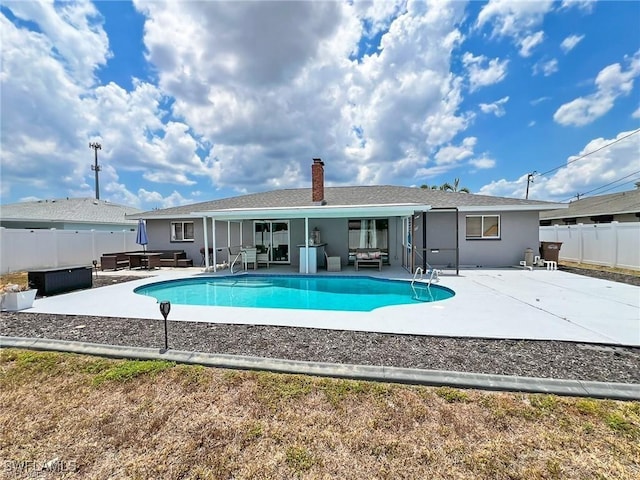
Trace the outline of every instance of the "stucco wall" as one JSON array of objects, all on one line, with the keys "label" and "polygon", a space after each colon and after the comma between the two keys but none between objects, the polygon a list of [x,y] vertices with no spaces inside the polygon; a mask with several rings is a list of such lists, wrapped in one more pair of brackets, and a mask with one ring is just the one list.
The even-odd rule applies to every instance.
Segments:
[{"label": "stucco wall", "polygon": [[[147,231],[149,242],[147,250],[163,250],[168,249],[179,250],[183,250],[187,253],[187,257],[193,259],[194,265],[201,265],[201,255],[199,251],[203,244],[203,231],[201,219],[185,218],[186,219],[165,220],[167,219],[149,220],[146,221]],[[194,241],[174,242],[171,241],[171,221],[194,221]],[[211,223],[209,220],[208,224],[209,230],[211,227]]]},{"label": "stucco wall", "polygon": [[[455,266],[456,258],[456,212],[446,212],[448,211],[439,212],[435,211],[426,213],[426,223],[427,227],[426,246],[427,250],[426,254],[427,262],[434,267],[451,267]],[[422,230],[420,225],[414,239],[415,245],[422,249]],[[422,263],[419,257],[415,259],[417,265],[421,267]]]},{"label": "stucco wall", "polygon": [[[524,260],[524,252],[526,248],[532,248],[537,255],[539,243],[538,211],[530,212],[504,212],[500,214],[501,230],[501,238],[497,240],[486,239],[480,240],[466,240],[466,213],[459,213],[459,219],[460,266],[465,267],[498,267],[518,265],[520,260]],[[495,212],[474,212],[473,215],[495,215]]]},{"label": "stucco wall", "polygon": [[[538,212],[507,212],[501,214],[501,238],[497,240],[466,240],[466,213],[458,213],[460,266],[496,267],[517,265],[524,257],[524,250],[531,247],[537,253],[538,245]],[[427,252],[427,261],[434,266],[455,265],[455,252],[446,248],[455,249],[455,212],[428,212],[427,217],[427,249],[440,249],[439,253]],[[200,265],[201,259],[200,248],[204,245],[202,219],[182,219],[194,222],[194,242],[172,242],[170,238],[170,220],[147,220],[147,226],[150,242],[148,249],[184,249],[189,257],[194,260],[194,265]],[[309,231],[318,226],[321,233],[321,241],[327,244],[327,250],[333,255],[340,255],[344,266],[348,262],[348,226],[347,219],[309,219]],[[397,217],[389,218],[389,260],[391,265],[401,265],[401,219]],[[293,266],[299,265],[299,249],[297,245],[305,243],[304,219],[291,219],[290,224],[290,261]],[[218,264],[228,259],[226,247],[228,242],[226,221],[218,221],[216,225],[216,244],[218,248],[225,248],[216,252]],[[242,223],[243,234],[242,245],[254,245],[253,221],[247,220]],[[239,246],[239,224],[231,222],[231,246]],[[413,232],[413,240],[416,247],[422,248],[421,216],[417,222],[418,230]],[[212,245],[212,229],[211,220],[207,220],[209,244]],[[474,212],[474,215],[484,214],[493,216],[496,212]]]}]

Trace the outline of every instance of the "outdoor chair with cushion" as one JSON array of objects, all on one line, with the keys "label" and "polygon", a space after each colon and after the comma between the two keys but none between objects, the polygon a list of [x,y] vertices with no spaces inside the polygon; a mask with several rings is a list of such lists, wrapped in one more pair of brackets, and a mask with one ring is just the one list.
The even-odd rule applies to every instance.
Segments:
[{"label": "outdoor chair with cushion", "polygon": [[242,258],[244,269],[248,271],[248,264],[253,264],[254,271],[257,267],[257,249],[254,247],[247,247],[242,250]]},{"label": "outdoor chair with cushion", "polygon": [[332,272],[336,272],[341,271],[341,257],[339,256],[329,256],[325,250],[325,256],[327,271]]},{"label": "outdoor chair with cushion", "polygon": [[257,253],[256,258],[257,263],[258,265],[262,264],[266,264],[267,268],[269,267],[269,257],[270,247],[267,247],[265,252]]}]

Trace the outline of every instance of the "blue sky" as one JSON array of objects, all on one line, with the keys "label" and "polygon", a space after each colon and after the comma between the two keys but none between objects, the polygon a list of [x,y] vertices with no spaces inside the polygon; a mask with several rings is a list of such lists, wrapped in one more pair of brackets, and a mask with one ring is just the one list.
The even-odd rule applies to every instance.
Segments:
[{"label": "blue sky", "polygon": [[536,171],[529,198],[564,202],[579,194],[596,194],[631,189],[640,175],[640,65],[640,1],[536,1],[444,2],[380,1],[170,2],[137,0],[100,2],[0,2],[2,71],[0,203],[59,197],[90,197],[94,195],[93,154],[89,142],[100,142],[100,198],[149,210],[266,190],[309,187],[312,157],[323,158],[327,185],[437,185],[457,179],[474,193],[524,198],[527,174]]}]

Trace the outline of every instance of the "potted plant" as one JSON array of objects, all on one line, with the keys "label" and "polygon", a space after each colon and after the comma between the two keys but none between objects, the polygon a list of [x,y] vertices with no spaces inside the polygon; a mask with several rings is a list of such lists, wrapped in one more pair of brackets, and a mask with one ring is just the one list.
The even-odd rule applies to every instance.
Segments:
[{"label": "potted plant", "polygon": [[0,302],[1,310],[6,311],[17,311],[31,308],[35,299],[37,289],[32,289],[24,285],[9,284],[0,286]]}]

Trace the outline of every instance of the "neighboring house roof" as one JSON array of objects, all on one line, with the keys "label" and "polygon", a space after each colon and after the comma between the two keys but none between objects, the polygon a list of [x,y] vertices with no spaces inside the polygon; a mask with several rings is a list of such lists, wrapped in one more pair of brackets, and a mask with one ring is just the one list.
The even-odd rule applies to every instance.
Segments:
[{"label": "neighboring house roof", "polygon": [[91,198],[61,198],[63,199],[42,200],[0,205],[0,220],[5,221],[22,221],[55,222],[99,224],[135,225],[136,221],[125,217],[142,211],[138,209]]},{"label": "neighboring house roof", "polygon": [[[457,208],[468,211],[477,210],[495,210],[501,208],[532,210],[540,210],[558,208],[560,204],[539,201],[497,197],[410,187],[394,186],[359,186],[355,187],[324,187],[325,207],[411,204],[428,205],[432,208]],[[131,218],[171,218],[188,217],[195,213],[236,209],[251,210],[301,208],[315,206],[311,200],[311,188],[277,190],[251,194],[146,212],[128,217]]]},{"label": "neighboring house roof", "polygon": [[635,213],[640,212],[640,187],[633,190],[611,194],[594,196],[575,201],[568,204],[568,208],[560,210],[553,210],[541,212],[540,217],[541,220],[549,220],[567,218],[589,217],[593,216]]}]

